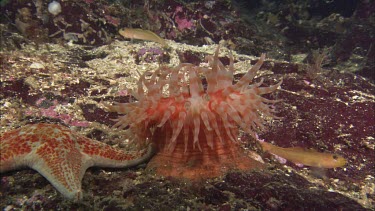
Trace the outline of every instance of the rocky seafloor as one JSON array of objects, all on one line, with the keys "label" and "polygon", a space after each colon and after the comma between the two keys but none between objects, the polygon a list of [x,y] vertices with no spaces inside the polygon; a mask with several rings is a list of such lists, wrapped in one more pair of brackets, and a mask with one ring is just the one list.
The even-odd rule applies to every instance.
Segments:
[{"label": "rocky seafloor", "polygon": [[[248,42],[244,37],[249,31],[243,31],[233,41],[237,44],[234,53],[237,80],[258,58],[249,55],[259,56],[260,52],[269,52],[268,58],[253,81],[258,82],[263,78],[266,86],[283,79],[281,87],[274,93],[267,95],[268,99],[283,99],[276,105],[277,115],[283,119],[267,121],[267,130],[259,133],[259,137],[281,147],[297,146],[340,154],[347,159],[347,165],[342,168],[330,169],[323,172],[307,167],[299,167],[292,163],[281,164],[270,155],[262,152],[253,139],[248,134],[241,134],[244,148],[255,151],[262,156],[268,168],[249,172],[231,171],[221,177],[199,182],[161,177],[145,169],[145,165],[129,169],[112,169],[92,168],[87,171],[82,182],[84,197],[81,202],[73,202],[65,199],[48,181],[35,171],[27,169],[1,174],[0,207],[5,210],[221,210],[369,210],[375,207],[375,165],[374,112],[375,107],[374,82],[371,75],[374,71],[370,58],[374,48],[365,49],[366,33],[362,33],[364,29],[352,24],[350,32],[342,32],[340,27],[333,33],[326,24],[338,24],[333,18],[320,21],[321,27],[312,32],[303,27],[291,24],[284,31],[282,43],[289,44],[289,48],[278,45],[273,38],[254,36],[255,43]],[[169,40],[175,37],[178,42],[168,40],[169,48],[164,50],[156,42],[126,41],[115,35],[115,23],[103,29],[113,33],[113,38],[100,45],[74,42],[70,40],[42,40],[29,36],[28,32],[21,33],[3,20],[1,25],[2,35],[0,94],[1,113],[0,130],[4,132],[29,123],[48,122],[63,124],[83,135],[126,150],[133,147],[126,142],[126,131],[110,128],[118,114],[106,112],[102,102],[128,102],[130,89],[134,88],[138,79],[138,72],[155,69],[161,65],[176,66],[179,62],[204,63],[204,57],[213,53],[217,45],[189,41],[189,27],[173,33],[162,23],[159,30],[167,30]],[[303,34],[323,31],[322,35],[339,41],[326,41],[317,35],[314,42],[325,47],[333,45],[322,65],[315,59],[309,65],[305,58],[311,56],[307,44],[297,44],[294,33],[287,30],[293,30]],[[235,21],[217,22],[201,19],[205,30],[210,30],[209,26],[225,26],[237,33],[241,32]],[[266,13],[268,23],[286,25],[285,14],[274,14],[270,8]],[[221,47],[220,60],[227,65],[229,60],[227,47]],[[19,5],[13,2],[1,8],[12,18],[12,9]],[[212,40],[225,39],[224,31],[216,30]],[[364,17],[362,13],[344,20],[344,25]],[[214,16],[215,8],[205,4],[203,12]],[[203,28],[195,31],[197,37],[203,37],[209,33],[202,35]],[[194,6],[180,4],[189,16],[189,8]],[[352,42],[359,43],[355,49],[347,45]],[[81,6],[83,1],[77,1],[73,8]],[[198,15],[194,13],[189,19],[199,19]],[[355,11],[363,11],[363,3]],[[288,37],[296,43],[290,44]],[[109,20],[114,20],[107,16],[103,16]]]}]

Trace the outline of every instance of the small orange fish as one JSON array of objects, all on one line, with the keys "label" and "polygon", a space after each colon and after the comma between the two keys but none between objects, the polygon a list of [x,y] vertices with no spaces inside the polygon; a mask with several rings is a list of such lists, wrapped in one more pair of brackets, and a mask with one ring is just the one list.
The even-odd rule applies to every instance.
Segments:
[{"label": "small orange fish", "polygon": [[346,159],[336,154],[326,153],[321,153],[314,150],[310,150],[304,149],[300,147],[296,147],[286,148],[278,147],[269,143],[264,142],[260,142],[261,146],[262,146],[264,151],[268,151],[270,153],[281,157],[294,163],[299,163],[308,166],[323,168],[332,168],[341,167],[346,164]]},{"label": "small orange fish", "polygon": [[119,29],[119,34],[126,38],[134,39],[138,39],[152,41],[160,43],[163,47],[167,47],[167,44],[164,39],[163,39],[151,31],[148,30],[138,29],[129,28]]}]

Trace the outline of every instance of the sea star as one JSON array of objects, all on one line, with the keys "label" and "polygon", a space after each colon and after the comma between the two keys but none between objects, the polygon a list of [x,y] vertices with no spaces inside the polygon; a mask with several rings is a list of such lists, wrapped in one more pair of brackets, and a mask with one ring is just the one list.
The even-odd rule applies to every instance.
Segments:
[{"label": "sea star", "polygon": [[128,153],[105,144],[80,135],[61,125],[42,123],[27,125],[17,129],[6,132],[0,136],[0,173],[21,168],[27,166],[37,171],[42,175],[62,194],[69,199],[78,200],[82,199],[81,181],[86,170],[90,167],[94,166],[119,168],[135,166],[146,161],[152,157],[154,153],[153,147],[150,145],[147,151],[141,152],[135,155]]}]

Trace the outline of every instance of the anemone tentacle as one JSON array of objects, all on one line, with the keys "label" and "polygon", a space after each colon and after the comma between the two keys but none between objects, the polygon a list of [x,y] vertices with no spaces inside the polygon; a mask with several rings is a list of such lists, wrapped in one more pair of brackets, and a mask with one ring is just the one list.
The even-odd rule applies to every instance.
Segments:
[{"label": "anemone tentacle", "polygon": [[[118,118],[114,127],[123,128],[128,127],[135,133],[143,133],[153,127],[162,128],[171,128],[169,132],[165,134],[166,139],[165,146],[169,151],[173,151],[177,142],[184,142],[185,153],[189,146],[202,150],[199,138],[202,132],[205,137],[205,142],[212,149],[217,144],[223,144],[228,139],[236,143],[237,137],[237,124],[250,135],[255,136],[255,130],[264,130],[262,115],[277,118],[274,114],[275,110],[272,105],[280,101],[266,99],[261,95],[273,92],[281,85],[282,81],[268,87],[261,87],[263,81],[249,85],[262,65],[265,59],[265,54],[261,55],[259,61],[248,70],[239,81],[233,83],[234,67],[234,58],[230,52],[228,69],[219,59],[219,46],[213,55],[205,57],[209,67],[200,67],[185,63],[181,63],[177,67],[171,68],[164,66],[159,68],[152,74],[148,71],[141,75],[137,85],[136,97],[137,101],[128,103],[116,103],[112,105],[106,105],[108,109],[125,115]],[[206,91],[203,87],[201,75],[206,78],[207,84]],[[152,137],[146,137],[142,134],[135,135],[144,139],[152,140]],[[154,133],[146,132],[147,136],[152,136]]]}]

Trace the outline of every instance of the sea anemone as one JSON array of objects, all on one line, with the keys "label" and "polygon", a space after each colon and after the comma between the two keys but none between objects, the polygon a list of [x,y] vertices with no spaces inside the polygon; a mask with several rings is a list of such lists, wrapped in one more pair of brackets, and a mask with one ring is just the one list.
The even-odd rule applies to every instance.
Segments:
[{"label": "sea anemone", "polygon": [[[209,67],[202,67],[187,63],[182,63],[173,68],[162,66],[152,74],[148,71],[141,75],[136,90],[133,94],[137,101],[126,103],[116,103],[106,107],[111,111],[126,115],[117,118],[115,126],[121,129],[128,127],[136,141],[143,143],[151,141],[156,145],[158,152],[147,167],[154,169],[156,173],[166,176],[179,177],[193,179],[219,176],[230,169],[239,169],[243,170],[261,166],[261,164],[248,156],[238,141],[238,126],[255,138],[255,131],[264,129],[264,117],[275,118],[273,104],[279,101],[263,98],[261,95],[273,92],[280,86],[281,82],[269,87],[261,87],[263,79],[257,83],[249,85],[265,59],[265,53],[261,55],[260,60],[238,81],[234,84],[234,60],[231,54],[228,69],[218,59],[219,46],[214,54],[206,57]],[[199,76],[204,76],[208,87],[204,87],[203,79]]]}]

